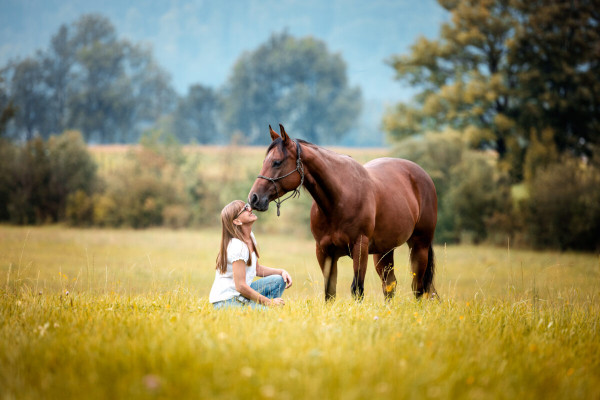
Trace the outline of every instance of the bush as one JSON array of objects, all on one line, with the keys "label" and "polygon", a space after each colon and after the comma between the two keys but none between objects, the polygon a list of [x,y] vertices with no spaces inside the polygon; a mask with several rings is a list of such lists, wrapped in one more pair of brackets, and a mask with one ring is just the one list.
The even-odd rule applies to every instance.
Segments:
[{"label": "bush", "polygon": [[0,138],[0,221],[10,221],[10,214],[8,210],[8,206],[15,187],[15,180],[13,174],[13,164],[15,163],[16,147],[10,142]]},{"label": "bush", "polygon": [[104,209],[100,206],[96,207],[95,215],[102,225],[108,225],[127,226],[137,228],[162,225],[163,221],[163,209],[168,205],[178,203],[182,194],[177,189],[177,178],[167,173],[156,173],[149,170],[141,171],[139,161],[135,161],[122,168],[108,180],[106,191],[102,197]]},{"label": "bush", "polygon": [[6,205],[9,221],[16,224],[28,224],[49,222],[53,220],[54,209],[50,194],[51,169],[49,163],[49,156],[46,144],[42,139],[37,138],[28,142],[22,147],[14,146],[15,153],[8,168],[9,189],[9,193]]},{"label": "bush", "polygon": [[[47,144],[49,159],[50,177],[48,199],[53,221],[63,220],[68,197],[77,194],[81,199],[84,194],[87,198],[92,194],[97,183],[96,178],[97,167],[89,152],[81,134],[77,131],[68,131],[61,135],[50,137]],[[82,216],[88,218],[87,213]]]},{"label": "bush", "polygon": [[[453,222],[453,232],[461,237],[467,237],[474,242],[478,243],[486,239],[493,233],[499,233],[507,230],[506,221],[512,219],[509,179],[507,175],[501,173],[497,165],[497,159],[494,153],[485,153],[468,150],[464,153],[460,163],[451,168],[452,184],[445,197],[444,210],[446,217],[450,216]],[[489,222],[503,222],[502,226]],[[505,237],[509,232],[503,232]]]},{"label": "bush", "polygon": [[190,218],[181,211],[190,204],[182,169],[183,157],[180,146],[169,138],[162,137],[160,133],[153,132],[143,138],[141,147],[134,148],[128,153],[126,161],[118,170],[104,177],[104,190],[94,198],[92,218],[94,223],[103,226],[127,226],[137,228],[143,228],[162,225],[166,222],[165,216],[171,226],[181,227],[189,223]]},{"label": "bush", "polygon": [[530,195],[527,201],[527,221],[526,230],[531,244],[539,248],[553,248],[581,250],[600,250],[600,169],[579,159],[565,158],[562,163],[554,163],[536,174],[536,178],[529,186]]},{"label": "bush", "polygon": [[66,203],[65,217],[68,224],[74,226],[85,226],[90,225],[93,221],[94,206],[92,198],[84,191],[80,189],[75,192],[68,195]]},{"label": "bush", "polygon": [[94,195],[79,190],[69,197],[66,217],[70,225],[92,225],[108,227],[122,227],[144,228],[154,226],[168,226],[174,228],[217,222],[214,218],[220,210],[219,196],[223,191],[223,186],[229,187],[227,182],[215,182],[211,185],[206,184],[203,175],[198,166],[200,160],[195,156],[184,157],[181,146],[172,138],[157,131],[153,131],[143,137],[139,147],[134,147],[128,152],[124,161],[119,167],[106,171],[94,186]]},{"label": "bush", "polygon": [[53,222],[64,219],[68,197],[79,190],[90,196],[96,181],[96,167],[80,134],[76,132],[66,132],[45,142],[40,138],[36,138],[20,146],[5,142],[0,143],[0,220],[20,224],[27,224]]},{"label": "bush", "polygon": [[96,194],[93,199],[93,210],[92,219],[94,226],[111,227],[118,226],[120,222],[118,214],[118,207],[116,202],[109,194],[102,193],[100,194]]}]

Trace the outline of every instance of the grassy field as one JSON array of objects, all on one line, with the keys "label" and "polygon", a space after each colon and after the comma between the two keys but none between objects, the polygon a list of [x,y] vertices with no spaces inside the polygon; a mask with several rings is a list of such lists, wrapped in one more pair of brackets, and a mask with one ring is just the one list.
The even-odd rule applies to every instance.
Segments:
[{"label": "grassy field", "polygon": [[341,259],[337,301],[328,305],[323,302],[321,274],[314,256],[314,243],[309,237],[257,232],[263,264],[290,270],[295,285],[284,294],[287,306],[263,312],[213,311],[207,299],[214,274],[213,266],[219,239],[218,230],[81,230],[58,227],[0,227],[0,395],[3,399],[104,398],[178,398],[353,399],[376,398],[545,399],[600,398],[600,348],[598,340],[600,325],[600,259],[597,255],[524,251],[503,247],[438,246],[436,285],[442,300],[417,302],[411,296],[407,248],[396,250],[397,298],[384,303],[379,281],[370,260],[363,303],[350,299],[351,268],[349,259]]}]

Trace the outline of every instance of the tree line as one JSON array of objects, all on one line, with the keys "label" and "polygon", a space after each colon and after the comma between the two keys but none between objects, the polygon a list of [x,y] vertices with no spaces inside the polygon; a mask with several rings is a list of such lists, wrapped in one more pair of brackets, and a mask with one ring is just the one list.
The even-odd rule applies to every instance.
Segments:
[{"label": "tree line", "polygon": [[[142,227],[165,224],[176,227],[208,223],[207,209],[216,214],[225,200],[247,192],[251,179],[246,177],[216,186],[194,172],[193,162],[183,160],[176,145],[166,147],[165,131],[182,143],[205,143],[242,137],[248,144],[264,144],[269,138],[261,132],[265,120],[283,120],[295,135],[317,143],[332,141],[349,129],[360,110],[361,90],[348,86],[343,59],[328,52],[325,44],[312,38],[296,39],[285,33],[276,34],[254,51],[240,56],[226,85],[218,90],[194,84],[186,95],[179,98],[170,87],[168,76],[152,61],[151,52],[117,39],[108,21],[98,16],[85,16],[71,27],[63,27],[51,41],[56,48],[4,68],[0,91],[0,129],[4,137],[25,140],[22,144],[0,141],[0,220],[26,224],[62,220],[78,225],[123,226]],[[387,61],[399,78],[418,89],[415,98],[390,108],[382,119],[395,155],[421,164],[433,178],[438,192],[437,243],[488,241],[546,248],[600,250],[600,120],[600,15],[597,0],[438,0],[450,13],[450,20],[442,25],[438,39],[419,38],[407,54],[394,55]],[[95,169],[85,153],[85,142],[135,141],[146,137],[143,147],[131,153],[126,169],[105,180],[93,178]],[[128,110],[126,118],[105,115],[113,108]],[[68,127],[76,128],[82,136],[71,132],[43,139]],[[43,63],[48,54],[70,54]],[[305,203],[299,215],[308,215],[309,202]],[[90,175],[69,177],[78,169]],[[79,23],[94,32],[87,35]],[[102,36],[104,43],[89,38]],[[46,82],[65,82],[63,87]],[[141,136],[143,131],[156,133]]]},{"label": "tree line", "polygon": [[421,89],[411,103],[400,103],[385,116],[384,127],[394,139],[398,140],[428,131],[459,130],[471,148],[493,150],[500,157],[500,166],[517,182],[534,175],[538,169],[556,161],[563,153],[596,161],[600,136],[600,3],[596,0],[437,0],[451,14],[450,22],[441,25],[439,38],[432,40],[421,38],[416,41],[408,54],[396,55],[388,59],[398,78]]},{"label": "tree line", "polygon": [[346,64],[340,55],[330,53],[323,42],[309,37],[298,39],[284,32],[274,34],[256,50],[239,56],[228,81],[222,88],[214,88],[198,84],[191,85],[186,95],[180,96],[173,89],[169,74],[155,61],[150,48],[119,38],[113,24],[102,15],[93,14],[83,16],[70,25],[62,25],[52,37],[47,48],[22,60],[12,61],[0,68],[0,135],[25,142],[36,137],[44,139],[68,130],[79,130],[87,143],[137,143],[145,130],[160,129],[172,134],[182,143],[226,143],[236,134],[247,144],[265,144],[265,136],[260,134],[266,121],[287,121],[288,126],[314,142],[336,141],[350,130],[359,116],[362,102],[360,89],[350,87],[346,75]]},{"label": "tree line", "polygon": [[436,235],[443,242],[498,240],[550,248],[595,250],[600,249],[600,26],[600,3],[595,0],[437,0],[450,14],[450,20],[441,26],[439,37],[434,39],[419,38],[408,53],[391,56],[388,61],[399,79],[420,89],[411,102],[398,104],[384,116],[384,126],[396,145],[395,155],[420,162],[432,176],[438,191],[439,214]]}]

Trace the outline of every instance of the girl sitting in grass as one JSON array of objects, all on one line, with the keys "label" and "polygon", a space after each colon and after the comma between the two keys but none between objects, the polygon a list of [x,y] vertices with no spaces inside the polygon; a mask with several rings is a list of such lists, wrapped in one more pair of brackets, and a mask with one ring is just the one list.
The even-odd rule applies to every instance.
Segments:
[{"label": "girl sitting in grass", "polygon": [[[215,280],[210,293],[209,300],[216,309],[227,307],[241,307],[264,308],[268,306],[279,306],[284,305],[284,301],[281,297],[283,291],[292,285],[292,278],[286,270],[265,267],[257,262],[259,256],[252,226],[257,219],[250,205],[240,200],[236,200],[224,207],[221,213],[222,227],[222,235],[219,254],[217,255]],[[264,277],[253,282],[255,276]]]}]

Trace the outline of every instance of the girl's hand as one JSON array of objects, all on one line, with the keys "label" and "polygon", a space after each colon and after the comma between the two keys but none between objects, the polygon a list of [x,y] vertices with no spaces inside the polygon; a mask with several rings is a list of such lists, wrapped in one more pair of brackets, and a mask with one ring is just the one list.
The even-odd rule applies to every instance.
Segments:
[{"label": "girl's hand", "polygon": [[292,286],[292,279],[288,272],[284,270],[282,270],[281,276],[286,284],[285,289],[287,289]]},{"label": "girl's hand", "polygon": [[270,307],[277,306],[282,306],[286,304],[282,298],[275,298],[270,300],[269,305]]}]

